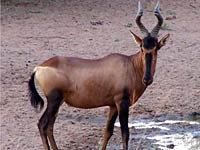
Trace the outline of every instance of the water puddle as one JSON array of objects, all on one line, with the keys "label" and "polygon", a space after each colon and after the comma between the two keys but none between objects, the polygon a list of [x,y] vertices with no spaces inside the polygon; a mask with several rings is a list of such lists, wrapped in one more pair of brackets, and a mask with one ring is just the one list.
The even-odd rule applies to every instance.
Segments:
[{"label": "water puddle", "polygon": [[[129,119],[129,125],[130,131],[134,130],[134,133],[130,132],[131,133],[130,138],[130,144],[131,149],[144,150],[171,150],[169,149],[178,150],[200,150],[200,120],[187,120],[187,118],[172,119],[161,117],[160,118],[148,119],[142,119],[130,121]],[[116,127],[120,127],[119,121],[114,124]]]},{"label": "water puddle", "polygon": [[[163,116],[154,118],[146,119],[129,119],[130,136],[129,145],[129,150],[186,150],[200,150],[200,113],[195,113],[190,116]],[[105,126],[106,118],[93,115],[87,116],[82,115],[74,116],[64,114],[60,114],[58,117],[63,120],[72,120],[79,121],[91,124]],[[110,142],[107,147],[108,150],[122,150],[122,143],[120,142],[121,138],[120,133],[120,129],[114,133],[119,132],[115,136],[119,142],[114,143]],[[118,119],[115,124],[116,127],[120,127]],[[101,148],[101,145],[96,146]]]}]

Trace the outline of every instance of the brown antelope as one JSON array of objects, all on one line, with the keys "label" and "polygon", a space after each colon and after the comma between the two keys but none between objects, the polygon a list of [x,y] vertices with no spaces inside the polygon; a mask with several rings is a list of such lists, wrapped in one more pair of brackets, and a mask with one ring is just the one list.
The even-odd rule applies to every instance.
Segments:
[{"label": "brown antelope", "polygon": [[53,150],[57,150],[58,149],[53,136],[53,128],[59,108],[64,102],[71,106],[79,108],[95,108],[105,106],[109,106],[110,108],[104,135],[102,150],[105,150],[108,142],[113,133],[114,124],[118,115],[121,126],[121,131],[123,147],[124,150],[128,149],[129,132],[128,125],[128,121],[129,107],[134,104],[143,93],[149,84],[150,85],[153,81],[153,76],[156,68],[157,52],[162,46],[164,46],[169,36],[169,33],[158,42],[158,33],[164,20],[160,14],[159,3],[157,3],[154,12],[158,20],[158,22],[151,32],[148,31],[141,22],[141,19],[143,12],[140,2],[138,4],[138,12],[136,18],[136,24],[144,35],[142,39],[132,32],[131,33],[136,42],[140,47],[140,51],[133,55],[129,56],[116,53],[115,54],[111,54],[100,59],[92,60],[70,57],[62,57],[58,56],[51,58],[34,68],[34,70],[29,81],[29,87],[31,103],[33,107],[42,109],[44,105],[44,101],[37,91],[35,85],[35,80],[47,98],[47,107],[39,121],[38,126],[44,148],[46,150],[50,150],[49,142]]}]

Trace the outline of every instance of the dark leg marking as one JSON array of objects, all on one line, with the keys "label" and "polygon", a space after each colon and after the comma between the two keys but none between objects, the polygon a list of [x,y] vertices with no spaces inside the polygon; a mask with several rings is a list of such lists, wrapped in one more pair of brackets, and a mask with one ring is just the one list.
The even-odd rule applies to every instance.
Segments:
[{"label": "dark leg marking", "polygon": [[122,137],[123,147],[124,150],[128,150],[129,133],[128,122],[129,109],[130,103],[129,94],[127,90],[124,90],[124,93],[122,101],[120,105],[119,116],[119,117],[121,128]]},{"label": "dark leg marking", "polygon": [[40,119],[38,125],[38,126],[41,136],[43,142],[44,148],[45,149],[49,150],[50,149],[47,138],[48,135],[48,139],[49,138],[52,149],[57,149],[57,148],[53,135],[53,127],[56,117],[56,115],[60,106],[62,102],[63,96],[61,91],[59,90],[52,90],[48,96],[47,97],[47,107],[44,113]]},{"label": "dark leg marking", "polygon": [[46,150],[50,150],[50,148],[48,142],[47,135],[46,131],[48,122],[47,117],[47,109],[46,109],[39,121],[38,123],[38,127],[42,141],[44,149]]},{"label": "dark leg marking", "polygon": [[50,119],[49,125],[47,129],[47,133],[51,146],[52,149],[54,150],[58,150],[58,148],[55,141],[53,134],[53,129],[56,118],[56,115],[54,116]]}]

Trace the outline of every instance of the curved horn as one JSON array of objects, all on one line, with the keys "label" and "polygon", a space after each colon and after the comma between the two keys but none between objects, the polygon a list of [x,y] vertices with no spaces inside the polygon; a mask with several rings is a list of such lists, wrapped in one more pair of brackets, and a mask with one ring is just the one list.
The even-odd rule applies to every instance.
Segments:
[{"label": "curved horn", "polygon": [[155,26],[151,32],[151,36],[156,37],[157,39],[158,33],[159,31],[163,22],[163,19],[160,13],[160,8],[159,1],[158,1],[156,6],[154,10],[154,13],[158,20],[158,22],[156,26]]},{"label": "curved horn", "polygon": [[147,36],[149,33],[147,29],[145,27],[141,22],[141,18],[143,14],[143,11],[140,1],[138,1],[138,9],[136,19],[136,23],[139,28],[144,35],[145,36]]}]

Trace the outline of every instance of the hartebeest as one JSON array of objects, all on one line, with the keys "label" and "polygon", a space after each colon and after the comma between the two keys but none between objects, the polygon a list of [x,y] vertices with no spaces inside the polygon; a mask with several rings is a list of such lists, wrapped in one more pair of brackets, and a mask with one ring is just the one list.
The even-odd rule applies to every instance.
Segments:
[{"label": "hartebeest", "polygon": [[42,98],[38,93],[35,86],[35,79],[41,89],[44,93],[47,99],[47,107],[39,121],[38,126],[43,144],[45,150],[50,150],[49,141],[52,149],[54,150],[58,149],[53,136],[53,127],[60,106],[65,102],[71,106],[82,108],[93,108],[105,106],[109,106],[110,108],[104,135],[102,150],[105,150],[108,142],[113,133],[114,125],[116,119],[118,115],[121,126],[122,141],[124,150],[128,149],[129,132],[128,125],[128,120],[129,106],[133,105],[143,93],[149,84],[150,85],[153,81],[153,76],[155,71],[157,56],[157,51],[163,46],[164,46],[169,36],[169,33],[159,41],[157,36],[163,22],[163,19],[160,13],[159,4],[157,2],[154,12],[158,20],[158,22],[151,32],[148,31],[141,22],[141,16],[143,15],[143,11],[140,2],[138,4],[138,12],[136,18],[136,23],[141,31],[144,35],[144,38],[142,39],[132,32],[131,33],[136,42],[140,47],[140,51],[134,55],[128,56],[120,54],[111,54],[100,59],[92,60],[70,57],[61,57],[57,56],[49,59],[33,69],[33,73],[29,81],[29,87],[31,102],[32,106],[36,108],[40,107],[40,111],[45,103]]}]

